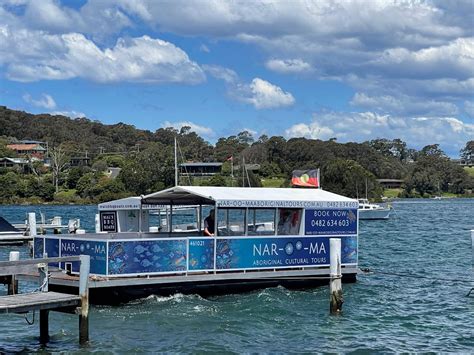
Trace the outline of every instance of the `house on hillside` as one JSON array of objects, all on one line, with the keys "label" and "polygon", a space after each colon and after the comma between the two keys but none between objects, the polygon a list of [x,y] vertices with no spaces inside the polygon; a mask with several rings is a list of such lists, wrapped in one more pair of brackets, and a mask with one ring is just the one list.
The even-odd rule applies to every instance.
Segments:
[{"label": "house on hillside", "polygon": [[44,160],[46,152],[46,149],[39,143],[31,143],[31,141],[27,141],[28,143],[19,142],[17,143],[7,144],[7,148],[14,151],[18,154],[24,157],[32,157],[36,158],[40,160]]},{"label": "house on hillside", "polygon": [[404,183],[404,180],[400,179],[377,179],[376,181],[384,188],[390,189],[401,188],[403,183]]},{"label": "house on hillside", "polygon": [[179,164],[179,172],[180,176],[201,177],[212,176],[221,173],[223,163],[215,162],[195,162],[191,163],[185,163]]},{"label": "house on hillside", "polygon": [[73,167],[79,167],[90,166],[91,164],[91,158],[87,156],[81,156],[83,157],[76,156],[75,157],[71,157],[70,162],[70,166]]},{"label": "house on hillside", "polygon": [[467,156],[469,157],[467,159],[463,158],[459,159],[451,159],[452,162],[459,165],[463,167],[473,167],[474,165],[474,157]]},{"label": "house on hillside", "polygon": [[[0,168],[16,168],[20,171],[24,173],[26,173],[30,172],[30,170],[29,166],[30,162],[28,159],[22,158],[16,158],[2,157],[4,158],[0,158]],[[34,159],[33,157],[32,160]]]}]

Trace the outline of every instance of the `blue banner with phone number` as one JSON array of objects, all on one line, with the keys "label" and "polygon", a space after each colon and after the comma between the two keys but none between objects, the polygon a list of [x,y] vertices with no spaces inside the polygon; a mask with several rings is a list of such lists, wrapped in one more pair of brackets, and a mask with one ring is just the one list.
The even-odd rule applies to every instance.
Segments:
[{"label": "blue banner with phone number", "polygon": [[305,235],[353,235],[357,234],[357,209],[307,209],[305,212]]}]

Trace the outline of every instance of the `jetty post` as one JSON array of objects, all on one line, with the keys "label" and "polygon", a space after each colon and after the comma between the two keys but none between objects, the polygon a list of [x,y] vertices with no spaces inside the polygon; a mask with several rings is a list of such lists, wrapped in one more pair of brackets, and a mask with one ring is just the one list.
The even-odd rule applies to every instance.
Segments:
[{"label": "jetty post", "polygon": [[100,216],[99,214],[95,214],[95,233],[100,233],[101,230],[100,225]]},{"label": "jetty post", "polygon": [[[8,285],[8,295],[11,295],[18,294],[18,281],[16,277],[16,275],[11,275],[10,283]],[[20,255],[18,251],[11,251],[9,255],[9,261],[19,261],[20,257]]]},{"label": "jetty post", "polygon": [[341,256],[341,239],[337,238],[330,238],[330,314],[340,314],[342,311],[343,298],[342,287]]},{"label": "jetty post", "polygon": [[89,340],[89,316],[88,318],[89,310],[89,287],[88,287],[90,267],[90,255],[80,255],[80,275],[79,290],[79,294],[81,301],[80,311],[79,318],[79,340],[80,344],[86,344]]},{"label": "jetty post", "polygon": [[35,237],[37,234],[36,215],[35,212],[31,212],[29,213],[28,214],[28,218],[29,236],[31,237]]},{"label": "jetty post", "polygon": [[[49,335],[49,309],[40,309],[39,313],[40,341],[41,344],[47,344],[50,338]],[[39,281],[39,292],[48,292],[49,287],[48,282],[49,284],[49,272],[47,263],[38,263]],[[45,254],[45,258],[47,258],[47,254]]]}]

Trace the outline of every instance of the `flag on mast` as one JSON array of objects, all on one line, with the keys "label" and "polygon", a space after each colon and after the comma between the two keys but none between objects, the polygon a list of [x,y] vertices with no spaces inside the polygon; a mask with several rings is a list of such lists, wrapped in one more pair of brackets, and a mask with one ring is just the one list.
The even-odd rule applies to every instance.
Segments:
[{"label": "flag on mast", "polygon": [[320,178],[319,169],[313,169],[311,170],[294,170],[292,176],[291,185],[299,187],[305,187],[320,188]]}]

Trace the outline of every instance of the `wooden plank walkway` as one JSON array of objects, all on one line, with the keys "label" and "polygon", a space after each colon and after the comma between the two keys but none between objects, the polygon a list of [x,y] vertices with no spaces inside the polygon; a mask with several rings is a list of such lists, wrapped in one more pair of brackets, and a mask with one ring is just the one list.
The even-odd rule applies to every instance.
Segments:
[{"label": "wooden plank walkway", "polygon": [[[49,312],[52,311],[75,313],[79,315],[79,342],[84,345],[89,339],[89,324],[88,320],[89,304],[89,287],[88,289],[90,266],[90,256],[85,255],[55,258],[32,259],[24,260],[17,260],[18,252],[10,252],[10,261],[0,262],[0,276],[8,285],[9,295],[5,296],[0,296],[0,313],[25,313],[39,311],[40,342],[45,345],[49,340]],[[75,295],[55,292],[48,292],[49,277],[48,264],[68,261],[80,261],[79,289],[79,295]],[[35,269],[39,272],[39,286],[40,292],[17,294],[17,275],[26,272],[30,272]]]},{"label": "wooden plank walkway", "polygon": [[81,298],[77,295],[72,295],[54,292],[33,292],[35,293],[30,293],[11,295],[0,297],[0,313],[23,313],[36,310],[48,310],[66,307],[76,306],[80,306],[81,302]]}]

